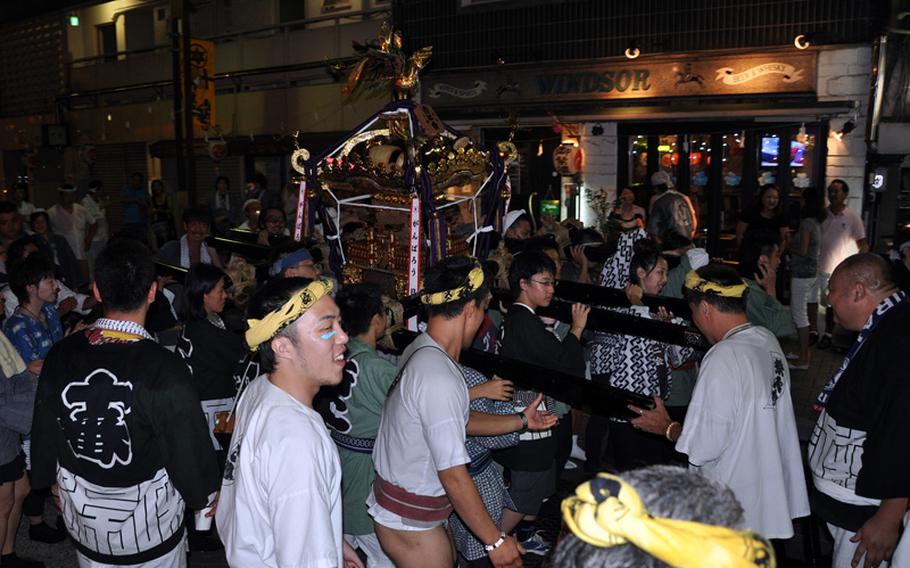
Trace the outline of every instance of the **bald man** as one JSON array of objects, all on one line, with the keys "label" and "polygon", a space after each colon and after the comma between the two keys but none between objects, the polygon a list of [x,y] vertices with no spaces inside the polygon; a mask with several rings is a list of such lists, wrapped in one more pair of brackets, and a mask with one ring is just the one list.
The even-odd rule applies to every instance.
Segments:
[{"label": "bald man", "polygon": [[828,299],[840,326],[861,333],[841,365],[819,396],[816,407],[821,411],[810,440],[808,453],[815,487],[812,497],[813,510],[827,522],[835,540],[833,566],[837,568],[889,566],[907,566],[906,560],[891,559],[899,540],[901,521],[907,511],[910,492],[910,454],[907,450],[910,436],[910,364],[906,356],[910,349],[910,301],[891,281],[888,264],[880,257],[869,252],[850,256],[836,267],[829,282]]}]

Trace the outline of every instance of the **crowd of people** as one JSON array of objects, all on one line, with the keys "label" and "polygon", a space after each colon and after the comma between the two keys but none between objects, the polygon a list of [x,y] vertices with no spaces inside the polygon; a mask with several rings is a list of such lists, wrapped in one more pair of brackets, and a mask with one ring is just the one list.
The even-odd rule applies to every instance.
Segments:
[{"label": "crowd of people", "polygon": [[[910,438],[908,368],[898,353],[909,346],[910,240],[896,243],[892,260],[869,252],[861,218],[847,206],[848,184],[834,179],[825,193],[806,189],[794,224],[780,216],[780,188],[765,185],[736,227],[736,263],[717,263],[697,244],[698,212],[665,171],[654,174],[651,198],[625,187],[603,232],[509,211],[488,260],[452,255],[426,268],[420,293],[422,332],[390,339],[392,305],[376,283],[338,284],[314,242],[298,243],[289,236],[289,197],[258,174],[238,196],[220,176],[206,205],[184,208],[179,237],[167,188],[135,173],[118,194],[121,218],[109,224],[104,184],[90,182],[79,200],[76,186],[61,184],[56,205],[44,212],[26,201],[22,187],[0,205],[4,316],[0,345],[0,567],[43,565],[15,554],[16,534],[25,515],[31,540],[51,544],[70,538],[81,566],[185,567],[187,548],[223,545],[230,566],[521,566],[524,553],[550,557],[553,566],[763,566],[782,565],[796,520],[813,514],[826,523],[834,541],[833,566],[910,566],[910,538],[902,537],[910,493],[905,439]],[[562,401],[558,390],[539,392],[507,379],[487,375],[461,362],[467,348],[625,391],[651,403],[588,415]],[[806,447],[799,444],[790,375],[810,368],[810,346],[845,350],[843,362],[817,397],[818,420]],[[555,496],[561,473],[582,463],[588,479],[560,506],[567,535],[549,543],[537,521],[544,503]],[[566,322],[546,316],[563,280],[615,290],[621,301],[599,306],[572,303]],[[269,254],[258,270],[208,239],[243,229]],[[641,332],[635,324],[697,327],[710,347],[677,345]],[[592,308],[628,318],[626,334],[589,325]],[[512,303],[490,305],[496,287],[508,289]]]}]

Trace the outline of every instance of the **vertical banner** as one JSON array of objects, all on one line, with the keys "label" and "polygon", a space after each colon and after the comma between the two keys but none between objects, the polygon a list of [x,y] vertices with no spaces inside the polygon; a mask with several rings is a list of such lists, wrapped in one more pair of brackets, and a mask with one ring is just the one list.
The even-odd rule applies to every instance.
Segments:
[{"label": "vertical banner", "polygon": [[[410,213],[410,226],[408,277],[408,296],[419,293],[420,281],[420,275],[421,225],[422,221],[421,219],[420,198],[415,195],[412,199]],[[417,331],[417,317],[413,316],[408,320],[407,325],[408,329],[412,331]]]},{"label": "vertical banner", "polygon": [[294,241],[301,242],[303,235],[303,226],[307,215],[306,208],[307,203],[306,194],[306,181],[305,179],[300,182],[298,193],[298,197],[294,233]]},{"label": "vertical banner", "polygon": [[192,85],[192,109],[194,125],[206,131],[216,123],[215,92],[215,80],[214,44],[210,41],[192,38],[190,42],[190,51],[189,60]]}]

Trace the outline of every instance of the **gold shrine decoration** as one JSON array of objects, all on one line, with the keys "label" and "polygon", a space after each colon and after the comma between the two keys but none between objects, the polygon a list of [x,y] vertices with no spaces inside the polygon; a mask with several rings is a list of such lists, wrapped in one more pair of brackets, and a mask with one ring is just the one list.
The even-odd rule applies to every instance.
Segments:
[{"label": "gold shrine decoration", "polygon": [[362,90],[377,90],[386,86],[391,87],[397,100],[410,99],[417,85],[420,71],[428,64],[432,54],[432,46],[426,46],[406,57],[403,48],[403,42],[400,32],[394,30],[387,20],[381,24],[378,42],[363,45],[355,44],[354,48],[365,55],[352,67],[341,95],[348,97],[356,94]]}]

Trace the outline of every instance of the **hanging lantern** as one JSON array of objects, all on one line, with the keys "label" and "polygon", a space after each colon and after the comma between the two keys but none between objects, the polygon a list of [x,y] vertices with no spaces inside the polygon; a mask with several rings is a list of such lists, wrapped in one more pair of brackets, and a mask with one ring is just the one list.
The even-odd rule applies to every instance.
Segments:
[{"label": "hanging lantern", "polygon": [[554,150],[553,157],[553,162],[554,168],[559,174],[567,176],[575,175],[581,170],[583,162],[583,153],[581,148],[567,144],[561,144]]}]

